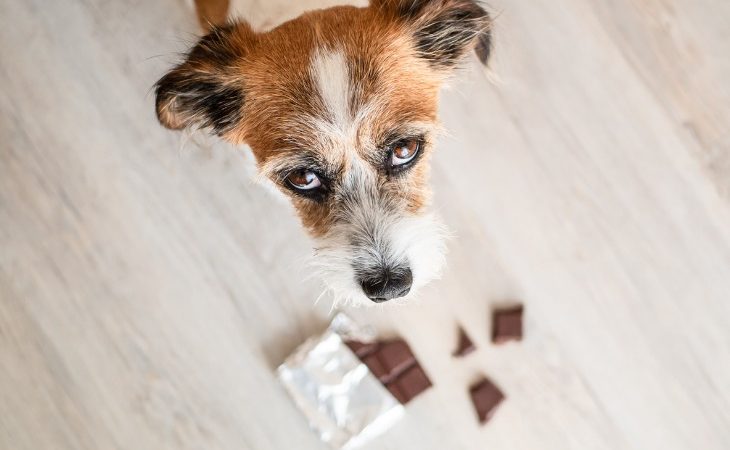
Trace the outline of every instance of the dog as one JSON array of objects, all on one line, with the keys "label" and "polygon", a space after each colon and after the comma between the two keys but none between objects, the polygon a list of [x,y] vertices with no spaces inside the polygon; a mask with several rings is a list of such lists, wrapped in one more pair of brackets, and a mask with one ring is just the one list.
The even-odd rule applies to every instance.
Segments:
[{"label": "dog", "polygon": [[444,225],[430,210],[429,163],[439,126],[437,115],[439,88],[472,50],[486,66],[491,48],[491,18],[475,0],[374,0],[361,7],[349,5],[309,11],[268,30],[257,30],[242,19],[216,25],[186,54],[184,61],[164,75],[156,84],[156,110],[160,123],[169,129],[202,128],[235,145],[248,145],[255,156],[259,173],[289,197],[304,227],[315,242],[313,266],[337,301],[376,302],[407,298],[439,274],[445,262]]}]

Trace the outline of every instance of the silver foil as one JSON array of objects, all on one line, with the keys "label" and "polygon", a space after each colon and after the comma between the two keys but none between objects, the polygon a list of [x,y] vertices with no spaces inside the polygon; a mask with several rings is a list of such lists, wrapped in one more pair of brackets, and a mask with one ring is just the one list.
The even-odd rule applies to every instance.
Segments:
[{"label": "silver foil", "polygon": [[392,426],[403,415],[403,407],[345,344],[345,340],[354,339],[364,342],[372,340],[372,335],[356,327],[348,317],[341,313],[333,319],[331,326],[321,335],[311,338],[299,347],[278,369],[279,378],[295,402],[307,418],[312,429],[316,431],[321,439],[335,448],[353,448],[363,444]]}]

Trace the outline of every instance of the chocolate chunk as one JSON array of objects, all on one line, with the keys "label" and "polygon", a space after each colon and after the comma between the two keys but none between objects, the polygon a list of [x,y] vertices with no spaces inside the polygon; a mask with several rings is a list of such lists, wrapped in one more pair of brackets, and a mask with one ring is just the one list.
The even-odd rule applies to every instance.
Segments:
[{"label": "chocolate chunk", "polygon": [[460,327],[459,330],[459,338],[458,345],[457,349],[453,352],[453,356],[462,357],[474,351],[476,348],[472,341],[466,333],[464,329]]},{"label": "chocolate chunk", "polygon": [[492,342],[499,344],[514,340],[517,341],[521,340],[523,336],[523,306],[519,305],[511,308],[496,310],[493,313],[492,328]]},{"label": "chocolate chunk", "polygon": [[480,424],[483,424],[490,420],[496,409],[502,402],[505,398],[502,392],[488,379],[484,378],[470,388],[470,393]]},{"label": "chocolate chunk", "polygon": [[376,342],[372,342],[370,343],[351,340],[344,343],[361,359],[368,355],[372,353],[377,349],[379,344]]},{"label": "chocolate chunk", "polygon": [[404,372],[400,376],[390,383],[387,387],[400,403],[405,404],[409,402],[433,385],[420,365],[416,364]]}]

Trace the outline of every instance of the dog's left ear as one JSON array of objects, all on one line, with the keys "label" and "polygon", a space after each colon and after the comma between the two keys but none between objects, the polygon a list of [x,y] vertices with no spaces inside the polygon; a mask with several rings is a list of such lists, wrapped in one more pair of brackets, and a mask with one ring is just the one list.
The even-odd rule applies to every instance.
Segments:
[{"label": "dog's left ear", "polygon": [[418,53],[430,62],[433,67],[440,69],[454,68],[467,51],[474,49],[481,62],[487,65],[491,51],[491,20],[489,14],[474,0],[371,0],[371,7],[394,18],[408,26],[413,34]]},{"label": "dog's left ear", "polygon": [[241,121],[245,95],[240,66],[245,63],[245,58],[255,39],[255,34],[246,23],[236,23],[214,29],[200,40],[188,53],[184,62],[170,71],[156,83],[156,110],[160,123],[169,129],[181,129],[192,126],[212,129],[217,135],[223,135]]}]

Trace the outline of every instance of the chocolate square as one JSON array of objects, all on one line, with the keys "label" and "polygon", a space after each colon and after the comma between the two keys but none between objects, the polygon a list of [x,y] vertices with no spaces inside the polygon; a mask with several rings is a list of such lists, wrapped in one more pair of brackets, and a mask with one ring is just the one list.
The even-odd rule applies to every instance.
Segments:
[{"label": "chocolate square", "polygon": [[453,356],[458,357],[462,357],[474,351],[476,348],[472,341],[466,333],[464,329],[460,327],[459,330],[459,339],[457,349],[453,352]]},{"label": "chocolate square", "polygon": [[488,379],[484,378],[470,388],[470,395],[478,417],[480,424],[483,424],[489,421],[497,408],[505,398],[503,393]]},{"label": "chocolate square", "polygon": [[519,305],[514,307],[496,310],[493,312],[492,323],[492,342],[496,344],[501,344],[510,341],[517,341],[522,340],[523,334],[523,306]]}]

